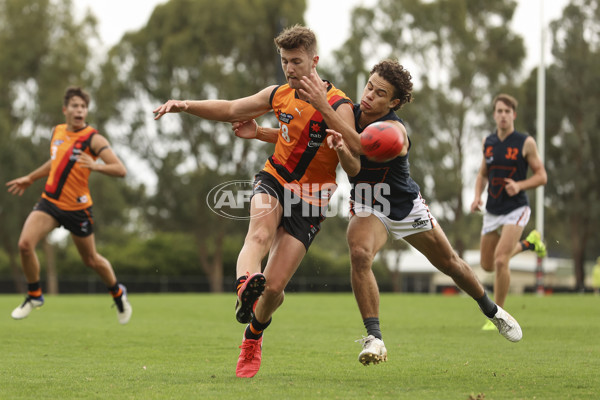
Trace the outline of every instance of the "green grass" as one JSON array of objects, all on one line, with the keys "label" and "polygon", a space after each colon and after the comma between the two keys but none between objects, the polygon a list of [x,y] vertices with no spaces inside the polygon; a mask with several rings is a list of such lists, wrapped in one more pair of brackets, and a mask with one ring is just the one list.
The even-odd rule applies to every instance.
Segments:
[{"label": "green grass", "polygon": [[600,298],[588,295],[510,296],[506,308],[521,322],[525,338],[519,343],[510,343],[495,332],[481,331],[484,320],[473,300],[463,296],[384,294],[381,300],[381,321],[389,362],[364,368],[356,359],[361,346],[354,342],[365,332],[352,294],[289,294],[265,334],[262,368],[254,379],[239,379],[234,376],[243,326],[235,321],[233,314],[234,295],[186,294],[134,294],[130,296],[134,311],[132,321],[126,326],[118,325],[109,295],[73,295],[47,296],[45,305],[23,321],[13,321],[9,314],[22,298],[15,295],[0,295],[0,399],[109,399],[380,399],[596,399],[600,388]]}]

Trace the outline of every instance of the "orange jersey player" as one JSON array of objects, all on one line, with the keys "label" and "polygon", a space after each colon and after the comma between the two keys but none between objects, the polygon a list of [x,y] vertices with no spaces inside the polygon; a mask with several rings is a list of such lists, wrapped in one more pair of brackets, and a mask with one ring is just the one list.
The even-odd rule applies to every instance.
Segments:
[{"label": "orange jersey player", "polygon": [[[296,90],[287,85],[283,85],[274,89],[271,98],[272,107],[279,122],[279,136],[276,142],[275,152],[266,162],[263,170],[277,179],[280,184],[307,203],[324,208],[336,187],[336,168],[339,161],[336,152],[326,145],[327,127],[322,115],[305,101],[297,97]],[[342,104],[350,104],[344,93],[327,82],[327,100],[335,110]]]},{"label": "orange jersey player", "polygon": [[[40,281],[40,264],[35,251],[38,242],[54,229],[61,226],[69,231],[84,263],[96,271],[109,290],[117,307],[117,319],[122,324],[128,323],[133,311],[128,301],[126,287],[118,282],[110,262],[96,251],[93,229],[92,199],[89,192],[88,179],[91,171],[97,171],[111,176],[125,176],[126,170],[123,164],[110,147],[109,142],[94,129],[85,123],[88,112],[89,96],[83,89],[73,87],[67,89],[64,98],[63,107],[66,123],[55,126],[52,136],[49,160],[30,174],[7,182],[8,191],[13,194],[20,195],[37,179],[47,177],[45,188],[41,198],[25,222],[19,241],[21,261],[28,285],[28,293],[24,302],[12,311],[11,316],[15,319],[22,319],[28,316],[34,308],[40,308],[44,303]],[[102,158],[103,164],[95,162],[97,158]]]},{"label": "orange jersey player", "polygon": [[[280,56],[282,68],[288,83],[282,86],[272,85],[250,96],[230,101],[222,100],[170,100],[155,109],[157,120],[166,113],[185,112],[205,119],[234,123],[234,130],[261,115],[273,110],[279,122],[279,131],[268,140],[276,144],[275,152],[266,163],[264,169],[255,175],[253,194],[250,206],[250,221],[247,235],[237,261],[237,280],[235,284],[237,296],[236,319],[241,323],[247,324],[236,369],[237,377],[254,377],[261,365],[263,332],[271,322],[271,317],[284,301],[284,290],[320,229],[320,224],[324,218],[321,212],[335,185],[335,169],[338,163],[337,154],[325,145],[327,127],[322,116],[301,92],[301,79],[315,72],[318,61],[316,37],[310,29],[297,25],[281,31],[274,41]],[[352,103],[344,94],[328,82],[320,81],[323,86],[327,86],[327,102],[346,124],[353,125]],[[349,143],[359,144],[358,133],[344,136]],[[268,260],[262,272],[262,261],[268,253]],[[258,127],[254,133],[260,135]]]},{"label": "orange jersey player", "polygon": [[[93,205],[89,189],[88,181],[91,170],[87,168],[81,168],[76,164],[80,156],[84,152],[95,160],[99,157],[90,148],[93,137],[97,132],[93,127],[87,126],[75,132],[68,131],[67,124],[62,124],[55,127],[52,135],[51,144],[50,170],[42,197],[64,210],[71,211],[85,209]],[[99,150],[104,151],[106,147]]]}]

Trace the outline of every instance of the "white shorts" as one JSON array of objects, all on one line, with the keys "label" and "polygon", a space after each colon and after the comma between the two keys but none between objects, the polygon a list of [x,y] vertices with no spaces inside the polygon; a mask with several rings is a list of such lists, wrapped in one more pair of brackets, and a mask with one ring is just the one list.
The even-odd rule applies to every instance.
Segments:
[{"label": "white shorts", "polygon": [[354,202],[352,206],[353,212],[349,218],[367,216],[372,214],[378,218],[383,224],[390,235],[395,239],[401,239],[407,236],[421,232],[424,232],[432,229],[437,225],[437,221],[432,215],[424,199],[419,195],[413,202],[413,207],[409,215],[402,220],[398,221],[391,219],[384,214],[377,210],[365,205]]},{"label": "white shorts", "polygon": [[525,226],[528,222],[530,218],[531,210],[530,206],[522,206],[507,214],[501,215],[490,214],[486,212],[483,218],[483,224],[481,234],[484,235],[499,229],[504,225],[510,225]]}]

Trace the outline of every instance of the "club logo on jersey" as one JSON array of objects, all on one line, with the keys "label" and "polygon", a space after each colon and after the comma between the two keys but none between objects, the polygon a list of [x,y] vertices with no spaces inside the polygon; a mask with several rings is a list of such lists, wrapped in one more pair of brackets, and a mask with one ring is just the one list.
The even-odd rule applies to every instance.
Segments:
[{"label": "club logo on jersey", "polygon": [[289,124],[294,117],[290,114],[285,113],[281,113],[278,115],[278,119],[282,122],[286,124]]},{"label": "club logo on jersey", "polygon": [[77,200],[78,203],[86,203],[88,202],[88,198],[87,195],[85,195],[78,197]]},{"label": "club logo on jersey", "polygon": [[485,155],[486,162],[487,164],[492,163],[494,158],[493,155],[493,146],[487,146],[485,150]]}]

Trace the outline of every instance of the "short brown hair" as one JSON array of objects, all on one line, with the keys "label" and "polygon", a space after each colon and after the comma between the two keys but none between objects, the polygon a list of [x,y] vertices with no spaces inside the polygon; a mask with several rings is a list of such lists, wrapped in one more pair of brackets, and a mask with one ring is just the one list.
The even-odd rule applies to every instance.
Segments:
[{"label": "short brown hair", "polygon": [[409,71],[404,68],[398,61],[392,60],[383,60],[374,66],[369,75],[376,73],[388,82],[394,86],[394,92],[391,99],[399,99],[400,101],[397,106],[392,109],[395,111],[400,109],[403,105],[412,101],[412,93],[413,85],[411,81],[412,77]]},{"label": "short brown hair", "polygon": [[86,106],[89,106],[90,98],[89,94],[81,88],[79,87],[70,87],[66,90],[63,101],[63,105],[66,107],[68,104],[71,98],[76,97],[76,96],[82,98],[86,104]]},{"label": "short brown hair", "polygon": [[309,54],[314,56],[317,52],[317,40],[313,31],[308,28],[298,24],[296,24],[283,30],[274,40],[276,46],[279,52],[281,49],[288,50],[293,50],[298,48],[302,48]]},{"label": "short brown hair", "polygon": [[513,109],[516,113],[518,102],[513,96],[503,93],[501,93],[496,96],[493,100],[492,106],[494,111],[498,101],[502,102]]}]

